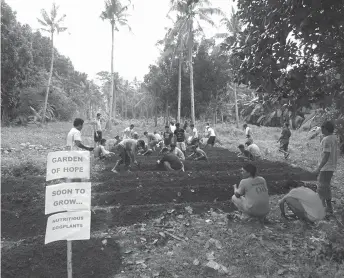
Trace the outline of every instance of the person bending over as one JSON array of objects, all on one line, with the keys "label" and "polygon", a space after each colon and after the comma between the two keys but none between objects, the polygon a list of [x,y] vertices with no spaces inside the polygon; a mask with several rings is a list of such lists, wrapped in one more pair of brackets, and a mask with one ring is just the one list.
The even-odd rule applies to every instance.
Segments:
[{"label": "person bending over", "polygon": [[158,141],[156,137],[153,133],[148,133],[146,130],[144,133],[144,137],[145,135],[148,141],[148,145],[147,143],[149,149],[152,149],[154,151],[156,146],[158,143]]},{"label": "person bending over", "polygon": [[253,160],[260,160],[261,158],[261,153],[259,147],[255,144],[248,141],[244,144],[247,145],[247,150],[249,151],[253,158]]},{"label": "person bending over", "polygon": [[239,157],[243,157],[249,160],[254,160],[254,159],[251,153],[247,150],[245,150],[245,148],[243,144],[240,144],[238,147],[241,153],[237,156]]},{"label": "person bending over", "polygon": [[243,166],[242,171],[242,176],[243,178],[240,182],[239,186],[233,185],[234,190],[234,194],[232,197],[232,201],[239,211],[240,211],[247,215],[264,219],[270,211],[268,190],[266,180],[262,177],[256,175],[257,169],[254,165],[249,163]]},{"label": "person bending over", "polygon": [[183,163],[177,156],[172,153],[170,153],[168,152],[168,148],[164,147],[161,152],[163,156],[160,161],[159,159],[157,162],[157,164],[158,166],[162,166],[165,170],[170,171],[180,171],[184,172],[184,167]]},{"label": "person bending over", "polygon": [[123,132],[123,140],[126,139],[131,139],[132,137],[134,126],[132,123],[129,128],[128,126]]},{"label": "person bending over", "polygon": [[194,145],[191,147],[193,152],[192,153],[188,158],[192,158],[196,161],[203,160],[208,161],[208,158],[205,152],[201,149],[200,148],[198,145]]},{"label": "person bending over", "polygon": [[180,160],[184,161],[185,160],[185,156],[183,152],[177,147],[176,146],[175,144],[171,144],[171,148],[170,153],[172,153],[177,156]]},{"label": "person bending over", "polygon": [[136,154],[139,150],[140,149],[145,148],[145,142],[142,140],[126,139],[122,141],[117,145],[117,151],[120,158],[116,163],[114,169],[113,167],[112,172],[118,174],[118,169],[121,164],[124,164],[127,171],[130,172],[130,167],[131,163],[138,165],[136,158]]},{"label": "person bending over", "polygon": [[288,189],[291,189],[289,193],[284,196],[279,202],[279,206],[281,211],[281,216],[286,219],[287,219],[285,212],[285,206],[286,204],[296,217],[308,223],[312,223],[316,221],[322,220],[326,215],[324,207],[320,198],[318,194],[312,190],[301,185],[301,186],[296,182],[288,182],[287,185]]},{"label": "person bending over", "polygon": [[95,148],[94,151],[94,157],[97,158],[101,159],[110,157],[116,153],[112,152],[111,152],[105,149],[106,139],[102,138],[100,141],[100,145]]}]

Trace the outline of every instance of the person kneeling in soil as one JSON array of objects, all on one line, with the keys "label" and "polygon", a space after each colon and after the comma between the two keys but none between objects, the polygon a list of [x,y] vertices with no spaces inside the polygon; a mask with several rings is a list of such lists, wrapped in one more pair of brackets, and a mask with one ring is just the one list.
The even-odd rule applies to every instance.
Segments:
[{"label": "person kneeling in soil", "polygon": [[253,160],[257,160],[261,159],[261,153],[259,148],[256,144],[252,143],[249,141],[248,141],[244,144],[247,145],[247,150],[249,151],[253,158]]},{"label": "person kneeling in soil", "polygon": [[308,223],[312,223],[321,220],[326,216],[325,209],[319,196],[317,193],[310,189],[298,184],[297,182],[289,182],[287,185],[288,189],[291,189],[289,193],[282,198],[279,202],[281,212],[281,216],[287,219],[285,212],[285,203],[296,217]]},{"label": "person kneeling in soil", "polygon": [[164,147],[161,152],[163,155],[162,159],[157,161],[157,165],[160,166],[164,167],[165,170],[170,171],[180,171],[184,172],[184,165],[183,163],[175,154],[171,153],[168,152],[168,148]]},{"label": "person kneeling in soil", "polygon": [[122,141],[117,145],[117,150],[120,157],[120,159],[116,162],[115,166],[111,171],[117,174],[118,174],[118,169],[121,164],[124,164],[128,172],[130,172],[130,167],[131,163],[133,163],[138,166],[138,163],[136,159],[136,154],[139,150],[140,149],[145,148],[145,142],[142,140],[126,139]]},{"label": "person kneeling in soil", "polygon": [[253,160],[254,159],[251,153],[247,150],[245,150],[245,148],[243,144],[240,144],[238,147],[241,153],[237,156],[240,157],[242,157],[249,160]]},{"label": "person kneeling in soil", "polygon": [[257,169],[254,165],[249,163],[243,166],[242,171],[242,176],[243,178],[240,182],[239,186],[233,185],[234,190],[234,194],[232,197],[232,201],[239,211],[246,215],[263,219],[266,217],[270,210],[268,189],[267,187],[266,180],[262,177],[256,175]]},{"label": "person kneeling in soil", "polygon": [[175,144],[171,144],[171,148],[170,153],[172,153],[177,156],[180,160],[184,161],[185,160],[185,156],[183,152],[177,147],[176,146]]},{"label": "person kneeling in soil", "polygon": [[208,161],[208,158],[205,152],[203,150],[202,151],[198,145],[194,145],[191,147],[193,152],[190,156],[187,157],[190,158],[190,157],[194,158],[195,161],[203,160]]},{"label": "person kneeling in soil", "polygon": [[111,152],[105,149],[106,139],[104,139],[104,138],[100,140],[100,145],[95,148],[94,151],[94,157],[97,158],[102,159],[110,157],[116,153],[112,152]]}]

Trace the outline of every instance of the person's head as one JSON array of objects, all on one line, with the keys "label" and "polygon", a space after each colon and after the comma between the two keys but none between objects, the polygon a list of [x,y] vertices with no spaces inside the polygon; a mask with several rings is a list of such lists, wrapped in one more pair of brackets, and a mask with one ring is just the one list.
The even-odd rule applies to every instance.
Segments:
[{"label": "person's head", "polygon": [[207,124],[205,128],[207,129],[205,130],[208,130],[210,126]]},{"label": "person's head", "polygon": [[144,136],[147,136],[148,134],[148,132],[146,130],[144,133]]},{"label": "person's head", "polygon": [[134,127],[134,125],[132,123],[130,126],[131,131]]},{"label": "person's head", "polygon": [[285,189],[289,190],[305,185],[301,182],[298,182],[294,180],[287,180],[284,186],[285,188]]},{"label": "person's head", "polygon": [[101,115],[101,113],[97,113],[97,119],[100,119]]},{"label": "person's head", "polygon": [[176,123],[175,127],[176,125],[176,128],[178,128],[180,127],[180,123]]},{"label": "person's head", "polygon": [[238,147],[241,152],[244,152],[245,148],[243,144],[240,144]]},{"label": "person's head", "polygon": [[100,144],[103,146],[105,146],[106,142],[106,138],[105,140],[104,138],[100,140]]},{"label": "person's head", "polygon": [[245,129],[249,126],[246,124],[244,124],[243,127]]},{"label": "person's head", "polygon": [[193,128],[194,128],[194,124],[191,124],[190,127]]},{"label": "person's head", "polygon": [[174,126],[174,122],[172,121],[169,123],[173,126]]},{"label": "person's head", "polygon": [[118,135],[114,137],[117,141],[120,140],[119,135]]},{"label": "person's head", "polygon": [[176,148],[176,144],[171,144],[170,147],[171,147],[171,151],[172,151]]},{"label": "person's head", "polygon": [[168,153],[168,151],[169,151],[167,147],[165,147],[161,150],[161,154],[163,154],[163,155]]},{"label": "person's head", "polygon": [[137,148],[140,149],[145,149],[145,144],[144,140],[138,140],[137,143]]},{"label": "person's head", "polygon": [[322,125],[321,128],[322,134],[324,134],[326,136],[332,134],[333,134],[335,128],[333,122],[329,121],[325,121]]},{"label": "person's head", "polygon": [[256,176],[257,168],[253,164],[249,163],[245,165],[242,168],[242,176],[243,178],[254,177]]},{"label": "person's head", "polygon": [[137,140],[139,137],[137,132],[134,132],[133,134],[133,138]]},{"label": "person's head", "polygon": [[286,122],[284,123],[284,127],[289,128],[289,124],[290,123]]},{"label": "person's head", "polygon": [[165,131],[168,132],[169,130],[169,126],[167,124],[165,127]]},{"label": "person's head", "polygon": [[154,131],[154,134],[157,134],[157,131]]},{"label": "person's head", "polygon": [[248,139],[245,143],[246,146],[250,146],[253,142],[252,143],[252,139]]},{"label": "person's head", "polygon": [[76,118],[74,121],[73,126],[80,131],[82,130],[84,122],[84,120],[80,118]]}]

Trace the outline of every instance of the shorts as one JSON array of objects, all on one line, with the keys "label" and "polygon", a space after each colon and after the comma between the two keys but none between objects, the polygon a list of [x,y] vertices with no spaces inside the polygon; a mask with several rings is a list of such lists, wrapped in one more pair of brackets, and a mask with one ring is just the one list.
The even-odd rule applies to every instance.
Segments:
[{"label": "shorts", "polygon": [[215,142],[216,136],[210,136],[207,142],[207,144],[214,146]]},{"label": "shorts", "polygon": [[182,151],[186,151],[186,147],[185,142],[177,142],[176,144],[176,148],[177,147]]},{"label": "shorts", "polygon": [[247,199],[243,196],[242,196],[239,198],[237,198],[234,194],[232,197],[232,201],[239,211],[241,211],[251,216],[256,217],[264,217],[268,214],[270,210],[269,206],[263,205],[255,206],[254,208],[249,205]]},{"label": "shorts", "polygon": [[333,171],[322,171],[319,173],[318,180],[317,192],[321,200],[328,200],[332,198],[331,187],[331,180],[334,173]]},{"label": "shorts", "polygon": [[94,141],[96,142],[100,142],[102,138],[102,131],[95,131],[94,134]]},{"label": "shorts", "polygon": [[282,150],[286,152],[288,151],[288,148],[289,142],[280,142],[280,150]]}]

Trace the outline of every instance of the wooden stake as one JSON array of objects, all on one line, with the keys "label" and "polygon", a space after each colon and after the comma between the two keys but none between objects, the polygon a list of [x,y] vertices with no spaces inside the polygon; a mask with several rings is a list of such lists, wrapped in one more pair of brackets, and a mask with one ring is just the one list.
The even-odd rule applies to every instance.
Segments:
[{"label": "wooden stake", "polygon": [[68,240],[67,241],[67,268],[68,278],[72,278],[72,241]]}]

